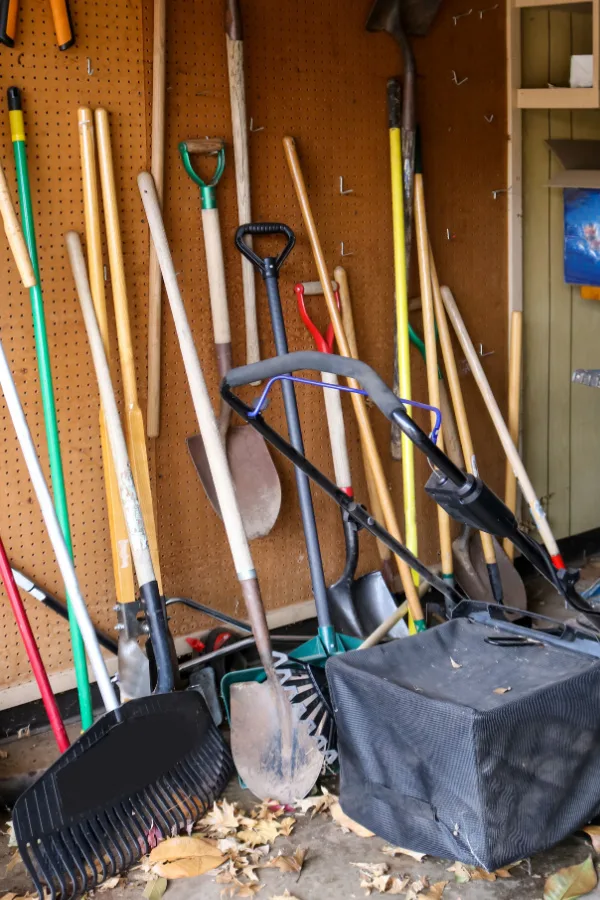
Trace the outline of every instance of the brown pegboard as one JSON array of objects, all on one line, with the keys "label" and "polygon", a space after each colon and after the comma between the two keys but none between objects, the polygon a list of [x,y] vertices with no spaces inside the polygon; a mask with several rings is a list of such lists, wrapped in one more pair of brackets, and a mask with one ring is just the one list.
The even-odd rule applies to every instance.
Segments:
[{"label": "brown pegboard", "polygon": [[[83,327],[65,261],[63,232],[83,227],[76,121],[78,105],[105,106],[110,111],[121,203],[121,217],[142,406],[145,398],[147,232],[134,178],[149,163],[148,126],[152,17],[150,0],[73,0],[77,46],[63,55],[55,48],[48,4],[22,0],[18,48],[0,53],[1,82],[23,88],[43,281],[49,324],[77,566],[92,615],[104,628],[112,626],[112,579],[98,441],[96,392]],[[332,269],[341,262],[339,242],[344,241],[362,356],[391,381],[394,321],[386,102],[386,78],[401,71],[398,50],[389,37],[363,31],[370,0],[306,0],[302,5],[263,0],[244,4],[248,112],[258,129],[249,136],[254,218],[287,222],[297,231],[298,243],[283,270],[282,289],[291,350],[310,346],[295,310],[293,282],[315,278],[315,271],[280,144],[285,133],[296,136],[324,249]],[[475,340],[495,353],[484,361],[493,386],[504,401],[506,344],[505,195],[493,200],[491,191],[505,187],[504,18],[501,8],[452,21],[463,8],[454,0],[444,4],[428,38],[416,41],[419,103],[431,235],[442,280],[451,284]],[[237,223],[222,5],[173,0],[168,5],[166,223],[185,301],[212,396],[218,397],[197,189],[184,172],[176,147],[181,138],[223,136],[227,142],[227,169],[217,191],[225,248],[236,364],[243,361],[243,315],[240,258],[231,241]],[[153,454],[163,579],[169,595],[188,595],[232,613],[244,614],[221,526],[210,508],[188,458],[185,437],[197,429],[170,314],[165,307],[163,337],[163,403],[161,433]],[[0,529],[14,563],[61,595],[62,588],[5,412],[0,406],[3,505],[0,510]],[[272,534],[252,545],[268,608],[273,609],[311,597],[292,472],[282,460],[275,460],[284,485],[282,513]],[[39,447],[44,448],[28,297],[21,291],[5,251],[7,276],[0,288],[1,329]],[[501,454],[471,378],[463,378],[481,470],[498,490],[504,481]],[[298,393],[307,454],[331,474],[321,393],[305,388]],[[338,511],[322,494],[314,497],[328,580],[337,576],[342,560],[342,537]],[[43,636],[46,661],[54,672],[70,666],[66,628],[28,601],[36,633]],[[0,643],[7,657],[5,684],[29,680],[29,672],[7,610],[0,617]],[[421,552],[428,561],[437,557],[437,523],[430,502],[418,491]],[[345,400],[352,464],[359,499],[366,499],[351,405]],[[273,354],[264,288],[256,281],[263,355]],[[172,619],[178,633],[202,627],[203,621],[179,610]],[[426,397],[424,365],[414,354],[414,396]],[[402,510],[400,466],[387,465],[398,509]],[[12,156],[5,114],[2,119],[3,161],[12,177]],[[361,570],[377,565],[375,545],[364,537]],[[275,391],[268,415],[277,428],[283,425],[281,402]],[[374,415],[380,446],[388,461],[388,426]],[[451,80],[452,70],[469,80],[458,88]],[[427,466],[418,461],[419,484],[427,479]],[[354,193],[340,196],[339,176]]]}]

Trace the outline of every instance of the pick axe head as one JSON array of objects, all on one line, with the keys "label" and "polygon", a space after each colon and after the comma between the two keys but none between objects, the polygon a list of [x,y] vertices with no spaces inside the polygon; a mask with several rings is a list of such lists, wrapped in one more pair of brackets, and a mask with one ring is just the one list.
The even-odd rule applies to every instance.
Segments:
[{"label": "pick axe head", "polygon": [[429,29],[438,11],[441,0],[375,0],[367,20],[366,29],[371,32],[386,31],[400,42],[402,33],[409,35],[424,36]]}]

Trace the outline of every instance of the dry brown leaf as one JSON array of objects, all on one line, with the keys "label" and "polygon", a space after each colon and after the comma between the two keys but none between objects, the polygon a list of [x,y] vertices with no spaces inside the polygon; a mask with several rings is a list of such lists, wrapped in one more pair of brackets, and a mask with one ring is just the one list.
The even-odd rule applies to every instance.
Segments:
[{"label": "dry brown leaf", "polygon": [[7,831],[5,833],[8,838],[8,848],[17,847],[17,843],[15,835],[14,828],[12,821],[10,820],[6,821]]},{"label": "dry brown leaf", "polygon": [[496,874],[488,872],[484,869],[479,867],[470,867],[471,876],[471,880],[482,880],[490,882],[496,882]]},{"label": "dry brown leaf", "polygon": [[560,869],[545,881],[543,900],[574,900],[589,893],[596,887],[598,879],[591,855],[583,862],[577,865]]},{"label": "dry brown leaf", "polygon": [[280,828],[280,834],[283,836],[290,836],[296,824],[296,818],[292,816],[287,816],[278,823]]},{"label": "dry brown leaf", "polygon": [[462,668],[462,664],[457,663],[451,656],[450,659],[451,665],[453,669],[458,669]]},{"label": "dry brown leaf", "polygon": [[239,826],[242,816],[239,812],[236,805],[229,802],[225,799],[214,803],[212,809],[199,821],[199,826],[203,828],[205,827],[220,834],[221,836],[225,836],[230,833],[236,831]]},{"label": "dry brown leaf", "polygon": [[230,860],[226,865],[221,868],[215,879],[215,883],[222,884],[232,884],[237,878],[237,870],[234,862]]},{"label": "dry brown leaf", "polygon": [[389,878],[389,882],[385,893],[395,895],[403,894],[405,891],[409,881],[409,876],[403,877],[393,877]]},{"label": "dry brown leaf", "polygon": [[502,687],[494,689],[493,693],[502,695],[512,690],[513,689],[509,686],[507,687]]},{"label": "dry brown leaf", "polygon": [[455,877],[455,881],[459,883],[465,883],[471,881],[471,873],[469,869],[466,865],[460,862],[455,862],[453,866],[449,867],[447,871],[454,873]]},{"label": "dry brown leaf", "polygon": [[30,724],[19,729],[17,733],[17,739],[21,739],[24,738],[29,737],[30,733]]},{"label": "dry brown leaf", "polygon": [[150,864],[166,861],[173,861],[181,859],[205,856],[221,857],[221,862],[226,861],[218,849],[215,843],[197,835],[188,837],[186,836],[171,838],[161,842],[158,846],[151,850],[149,857]]},{"label": "dry brown leaf", "polygon": [[389,845],[386,845],[381,848],[381,852],[389,856],[394,857],[402,855],[406,855],[420,862],[424,859],[427,854]]},{"label": "dry brown leaf", "polygon": [[359,869],[361,873],[369,876],[373,878],[389,873],[389,864],[384,863],[350,862],[350,865]]},{"label": "dry brown leaf", "polygon": [[22,858],[18,850],[16,850],[9,861],[6,866],[6,873],[10,872],[18,865],[23,863]]},{"label": "dry brown leaf", "polygon": [[161,900],[162,897],[168,885],[167,878],[155,876],[147,882],[142,895],[148,900]]},{"label": "dry brown leaf", "polygon": [[1,900],[14,900],[19,896],[15,893],[5,893],[0,899]]},{"label": "dry brown leaf", "polygon": [[240,830],[237,834],[238,839],[252,847],[274,842],[280,834],[287,834],[291,833],[291,828],[284,831],[283,824],[286,820],[281,821],[275,820],[270,821],[266,820],[255,820],[253,828]]},{"label": "dry brown leaf", "polygon": [[421,878],[411,883],[405,895],[406,900],[416,900],[419,896],[419,900],[424,890],[429,887],[429,882],[426,876],[422,876]]},{"label": "dry brown leaf", "polygon": [[0,759],[5,760],[9,757],[9,753],[8,752],[4,750],[0,750]]},{"label": "dry brown leaf", "polygon": [[596,853],[600,853],[600,826],[596,825],[588,825],[580,829],[586,833],[590,836],[592,843],[593,848]]},{"label": "dry brown leaf", "polygon": [[500,878],[512,878],[511,869],[516,867],[520,865],[524,860],[519,860],[514,862],[495,870],[494,874]]},{"label": "dry brown leaf", "polygon": [[330,793],[326,788],[322,787],[322,794],[309,797],[302,800],[296,801],[295,806],[304,814],[311,810],[311,818],[317,814],[326,812],[332,805],[338,801],[338,797]]},{"label": "dry brown leaf", "polygon": [[284,873],[300,873],[302,869],[306,855],[306,849],[298,847],[292,856],[286,856],[280,853],[278,856],[273,858],[262,864],[263,868],[277,868]]},{"label": "dry brown leaf", "polygon": [[152,869],[153,873],[168,879],[168,880],[182,878],[195,877],[217,868],[224,862],[224,857],[220,854],[217,856],[212,856],[206,855],[179,859],[171,862],[159,862]]},{"label": "dry brown leaf", "polygon": [[439,881],[441,882],[434,883],[425,894],[422,894],[422,900],[441,900],[445,889],[448,884],[448,881]]},{"label": "dry brown leaf", "polygon": [[259,883],[259,879],[256,874],[255,869],[259,867],[253,864],[245,864],[240,869],[240,873],[244,876],[251,882]]},{"label": "dry brown leaf", "polygon": [[236,897],[253,897],[263,888],[263,884],[245,884],[238,880],[231,886],[222,891],[221,896]]},{"label": "dry brown leaf", "polygon": [[121,880],[121,875],[116,875],[107,879],[99,885],[97,891],[102,892],[107,890],[111,890],[117,887]]},{"label": "dry brown leaf", "polygon": [[290,894],[286,888],[283,895],[272,896],[269,900],[299,900],[295,895]]},{"label": "dry brown leaf", "polygon": [[227,837],[217,840],[216,845],[220,853],[227,854],[231,854],[235,855],[241,851],[243,845],[234,837]]},{"label": "dry brown leaf", "polygon": [[353,820],[344,813],[339,802],[335,802],[330,808],[331,815],[335,822],[344,830],[349,831],[363,838],[369,838],[375,836],[372,832]]}]

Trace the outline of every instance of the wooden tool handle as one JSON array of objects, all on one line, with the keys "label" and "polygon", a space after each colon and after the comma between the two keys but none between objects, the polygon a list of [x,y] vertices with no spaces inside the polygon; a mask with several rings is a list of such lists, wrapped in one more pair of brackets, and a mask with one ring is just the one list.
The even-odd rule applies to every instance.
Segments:
[{"label": "wooden tool handle", "polygon": [[[429,240],[427,226],[423,181],[422,174],[414,174],[415,228],[420,279],[426,361],[429,404],[439,409],[440,405],[440,397],[435,324],[430,262]],[[437,511],[440,545],[442,574],[444,578],[453,579],[453,559],[450,517],[439,505]],[[439,447],[444,450],[443,424],[438,440]],[[435,414],[431,413],[432,428],[435,423]]]},{"label": "wooden tool handle", "polygon": [[102,190],[113,299],[114,305],[125,402],[127,407],[138,406],[138,399],[133,348],[130,324],[119,215],[108,116],[105,109],[96,109],[95,116],[101,185]]},{"label": "wooden tool handle", "polygon": [[[110,366],[109,338],[102,250],[102,244],[93,116],[91,109],[81,108],[78,112],[78,120],[83,189],[85,226],[90,287],[97,321],[102,338],[104,352]],[[100,409],[100,433],[114,578],[117,602],[126,603],[135,602],[135,590],[129,542],[120,499],[119,491],[107,434],[104,412]]]},{"label": "wooden tool handle", "polygon": [[[159,199],[162,205],[164,180],[166,91],[166,8],[167,0],[154,0],[152,94],[151,172],[154,179]],[[152,438],[158,437],[160,430],[161,377],[162,285],[160,269],[152,243],[150,241],[148,303],[148,366],[147,435]]]},{"label": "wooden tool handle", "polygon": [[558,569],[563,566],[561,555],[542,506],[511,437],[468,332],[451,292],[448,287],[442,287],[441,291],[444,304],[460,343],[472,373],[476,381],[509,462],[517,478],[543,542]]},{"label": "wooden tool handle", "polygon": [[[508,426],[511,439],[517,448],[519,441],[521,388],[522,366],[522,349],[523,315],[521,310],[513,310],[511,316],[510,333],[508,396]],[[517,513],[517,478],[507,458],[505,480],[505,503],[513,513]],[[508,557],[513,561],[515,550],[514,546],[510,541],[504,540],[503,546]]]},{"label": "wooden tool handle", "polygon": [[[226,39],[234,153],[239,225],[252,222],[248,144],[248,125],[245,96],[243,44],[240,39],[232,39],[229,34]],[[242,269],[246,335],[246,360],[248,364],[260,360],[260,353],[256,301],[256,293],[254,267],[248,259],[242,256]],[[253,245],[250,236],[246,236],[245,241],[248,245]]]},{"label": "wooden tool handle", "polygon": [[224,447],[221,439],[185,310],[170,252],[158,201],[151,176],[147,173],[141,173],[137,178],[153,241],[155,245],[180,345],[193,402],[215,486],[221,512],[238,577],[240,581],[255,577],[254,566],[237,501]]},{"label": "wooden tool handle", "polygon": [[191,139],[184,142],[187,150],[190,155],[214,155],[224,148],[225,144],[225,140],[218,138],[206,138],[202,139]]},{"label": "wooden tool handle", "polygon": [[214,338],[216,345],[231,344],[231,337],[225,271],[218,208],[202,209],[202,219],[209,288]]},{"label": "wooden tool handle", "polygon": [[0,213],[8,242],[23,284],[25,288],[30,288],[36,285],[36,279],[21,227],[17,218],[2,166],[0,164]]},{"label": "wooden tool handle", "polygon": [[[327,388],[323,390],[331,449],[337,488],[338,487],[348,493],[351,489],[352,484],[344,420],[340,391]],[[329,373],[321,372],[321,380],[326,383],[334,385],[339,384],[337,376]]]},{"label": "wooden tool handle", "polygon": [[0,0],[0,42],[10,47],[14,47],[17,29],[19,0]]},{"label": "wooden tool handle", "polygon": [[[322,296],[324,292],[320,281],[312,281],[310,282],[303,282],[302,285],[305,296]],[[331,280],[331,285],[334,292],[338,290],[339,286],[335,280]]]},{"label": "wooden tool handle", "polygon": [[[321,244],[319,239],[294,141],[292,137],[285,137],[283,143],[287,161],[313,252],[320,281],[324,288],[325,296],[338,347],[342,356],[351,357],[350,350],[333,292]],[[352,393],[352,400],[379,497],[384,514],[385,525],[395,539],[402,541],[395,511],[389,492],[385,475],[368,415],[365,401],[363,395]],[[417,628],[423,629],[423,612],[411,571],[403,560],[398,559],[398,567],[411,614]],[[349,380],[350,386],[357,387],[356,382]]]}]

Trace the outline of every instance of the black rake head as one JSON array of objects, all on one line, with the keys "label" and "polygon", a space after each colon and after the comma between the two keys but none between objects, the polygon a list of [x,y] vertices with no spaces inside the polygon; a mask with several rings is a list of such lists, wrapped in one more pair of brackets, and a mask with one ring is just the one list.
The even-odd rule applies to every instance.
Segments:
[{"label": "black rake head", "polygon": [[13,812],[13,824],[20,854],[41,898],[74,900],[113,876],[123,872],[149,852],[158,841],[190,829],[195,821],[206,813],[224,789],[233,770],[230,752],[214,723],[202,698],[195,692],[156,695],[131,701],[115,711],[106,714],[73,744],[16,802]]},{"label": "black rake head", "polygon": [[337,732],[326,679],[325,671],[322,667],[300,660],[296,660],[282,654],[274,653],[275,671],[290,701],[294,706],[300,720],[307,724],[309,734],[315,737],[319,749],[323,755],[325,767],[329,767],[337,761]]}]

